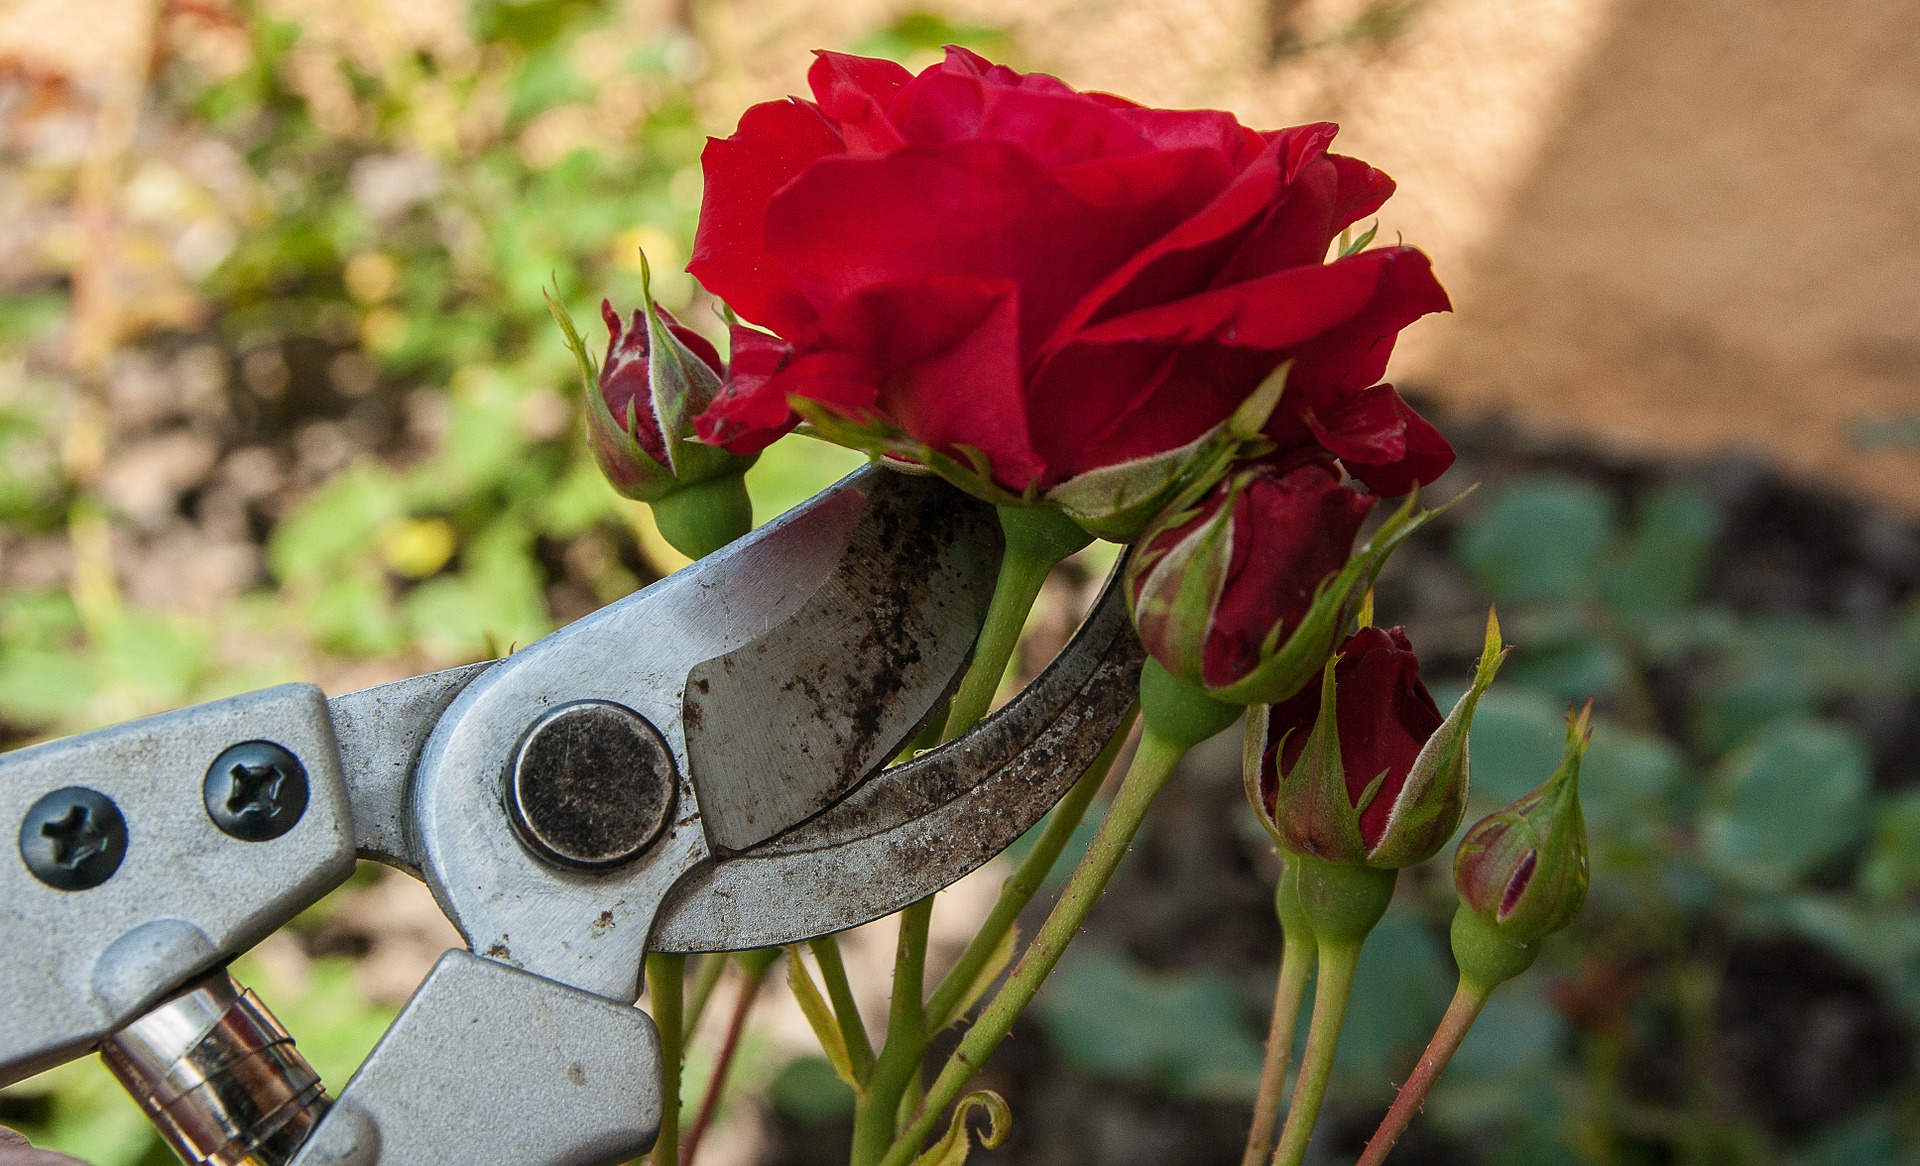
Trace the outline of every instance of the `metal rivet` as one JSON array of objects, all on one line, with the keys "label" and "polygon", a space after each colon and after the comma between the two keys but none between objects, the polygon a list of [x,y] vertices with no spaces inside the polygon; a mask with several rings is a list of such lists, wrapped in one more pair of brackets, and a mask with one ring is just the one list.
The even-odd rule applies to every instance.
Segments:
[{"label": "metal rivet", "polygon": [[115,873],[127,853],[128,835],[124,818],[112,799],[85,787],[65,787],[41,797],[28,811],[20,828],[18,846],[29,872],[46,885],[65,891],[81,891],[101,885]]},{"label": "metal rivet", "polygon": [[205,805],[210,818],[224,833],[244,841],[267,841],[288,833],[304,814],[309,800],[309,783],[304,768],[290,751],[266,740],[238,744],[221,753],[210,766],[204,782]]},{"label": "metal rivet", "polygon": [[542,859],[561,865],[595,870],[619,865],[641,854],[663,830],[675,798],[678,770],[666,743],[651,723],[626,707],[611,702],[585,701],[559,707],[536,723],[523,738],[508,775],[507,804],[520,837]]}]

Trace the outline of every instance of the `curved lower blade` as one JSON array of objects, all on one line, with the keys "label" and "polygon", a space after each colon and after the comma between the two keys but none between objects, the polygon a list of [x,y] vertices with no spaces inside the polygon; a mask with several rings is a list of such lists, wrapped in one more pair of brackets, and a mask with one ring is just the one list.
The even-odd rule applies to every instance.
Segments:
[{"label": "curved lower blade", "polygon": [[958,739],[878,775],[818,817],[749,851],[700,864],[669,892],[648,947],[660,951],[716,951],[780,945],[848,928],[887,914],[950,884],[998,854],[1042,817],[1077,779],[1124,722],[1135,698],[1143,653],[1132,628],[1116,577],[1082,627],[1049,668],[1004,708]]}]

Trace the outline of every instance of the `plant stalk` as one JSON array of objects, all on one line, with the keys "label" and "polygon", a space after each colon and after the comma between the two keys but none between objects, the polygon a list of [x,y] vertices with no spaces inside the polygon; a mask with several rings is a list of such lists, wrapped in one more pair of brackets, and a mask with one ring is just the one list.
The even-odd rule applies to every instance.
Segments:
[{"label": "plant stalk", "polygon": [[1147,812],[1188,745],[1173,742],[1154,729],[1151,719],[1141,737],[1139,748],[1103,823],[1058,901],[1020,961],[941,1070],[915,1120],[881,1160],[882,1166],[905,1166],[927,1140],[943,1112],[959,1098],[967,1082],[1010,1031],[1016,1018],[1030,1003],[1084,921],[1125,854]]},{"label": "plant stalk", "polygon": [[742,963],[742,982],[698,1113],[683,1143],[682,1166],[693,1166],[704,1133],[709,1128],[723,1095],[728,1076],[734,1062],[747,1019],[774,960],[758,960],[749,965]]},{"label": "plant stalk", "polygon": [[1273,1158],[1273,1166],[1299,1166],[1304,1157],[1325,1095],[1361,949],[1359,939],[1329,943],[1324,940],[1318,943],[1318,972],[1308,1037],[1285,1125]]},{"label": "plant stalk", "polygon": [[1129,714],[1104,749],[1048,817],[1039,837],[1001,888],[1000,894],[984,923],[930,999],[927,1010],[929,1032],[938,1032],[958,1020],[969,994],[999,944],[1040,889],[1084,817],[1087,808],[1107,776],[1132,727],[1135,713]]},{"label": "plant stalk", "polygon": [[876,1057],[854,998],[836,935],[828,935],[809,940],[808,944],[820,969],[822,979],[856,1077],[862,1080],[870,1079]]},{"label": "plant stalk", "polygon": [[1295,928],[1285,934],[1271,1022],[1267,1038],[1266,1053],[1252,1122],[1241,1166],[1263,1166],[1272,1150],[1292,1051],[1293,1036],[1316,952],[1316,943],[1310,931]]},{"label": "plant stalk", "polygon": [[928,1041],[923,996],[925,957],[933,903],[931,895],[902,910],[886,1038],[874,1066],[867,1095],[857,1098],[851,1164],[860,1166],[876,1161],[892,1140],[902,1095],[918,1070]]},{"label": "plant stalk", "polygon": [[652,1014],[659,1033],[664,1094],[659,1132],[649,1160],[653,1166],[678,1166],[681,1071],[684,1054],[684,974],[686,957],[680,953],[656,953],[646,955],[647,978],[651,993]]},{"label": "plant stalk", "polygon": [[1493,990],[1462,979],[1459,983],[1447,1010],[1409,1079],[1400,1089],[1386,1116],[1370,1140],[1356,1166],[1380,1166],[1403,1133],[1492,994]]}]

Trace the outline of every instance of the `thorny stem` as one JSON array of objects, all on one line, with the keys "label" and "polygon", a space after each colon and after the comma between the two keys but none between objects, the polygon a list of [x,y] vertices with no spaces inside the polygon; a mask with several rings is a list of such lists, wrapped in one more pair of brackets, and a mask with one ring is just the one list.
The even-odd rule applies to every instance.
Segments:
[{"label": "thorny stem", "polygon": [[678,1166],[681,1067],[684,1056],[684,987],[685,955],[657,952],[646,955],[647,979],[651,994],[652,1014],[659,1033],[665,1095],[662,1100],[662,1113],[656,1143],[649,1160],[653,1166]]},{"label": "thorny stem", "polygon": [[968,1080],[1009,1033],[1017,1016],[1028,1006],[1082,924],[1123,857],[1149,809],[1187,747],[1158,733],[1149,721],[1133,761],[1089,850],[1022,958],[942,1068],[914,1122],[881,1160],[881,1166],[905,1166],[929,1137],[943,1112],[958,1099]]},{"label": "thorny stem", "polygon": [[1370,1140],[1356,1166],[1380,1166],[1403,1133],[1492,994],[1492,987],[1478,985],[1462,979],[1447,1010],[1409,1079],[1400,1089],[1386,1116]]},{"label": "thorny stem", "polygon": [[1318,974],[1308,1038],[1284,1128],[1272,1161],[1274,1166],[1298,1166],[1305,1155],[1328,1084],[1361,949],[1360,940],[1333,943],[1321,942],[1318,946]]},{"label": "thorny stem", "polygon": [[682,1158],[683,1166],[693,1166],[703,1134],[709,1127],[723,1095],[727,1079],[738,1049],[747,1019],[774,960],[756,960],[750,965],[742,963],[742,981],[707,1088],[697,1115],[684,1141]]},{"label": "thorny stem", "polygon": [[827,935],[808,941],[808,945],[815,957],[856,1078],[862,1080],[870,1079],[876,1057],[853,995],[836,935]]},{"label": "thorny stem", "polygon": [[1049,815],[1038,839],[1002,887],[996,903],[979,930],[934,993],[928,1005],[929,1031],[938,1032],[958,1019],[970,993],[998,946],[1042,885],[1081,822],[1090,803],[1105,780],[1132,727],[1135,713],[1130,712],[1098,757]]},{"label": "thorny stem", "polygon": [[1293,1036],[1317,946],[1310,930],[1295,928],[1287,931],[1283,938],[1283,949],[1262,1074],[1242,1166],[1263,1166],[1272,1148],[1291,1055]]},{"label": "thorny stem", "polygon": [[933,903],[931,895],[905,908],[900,914],[900,926],[886,1039],[875,1063],[866,1096],[857,1098],[851,1162],[855,1166],[875,1162],[891,1141],[902,1095],[917,1072],[928,1041],[923,997],[925,957]]}]

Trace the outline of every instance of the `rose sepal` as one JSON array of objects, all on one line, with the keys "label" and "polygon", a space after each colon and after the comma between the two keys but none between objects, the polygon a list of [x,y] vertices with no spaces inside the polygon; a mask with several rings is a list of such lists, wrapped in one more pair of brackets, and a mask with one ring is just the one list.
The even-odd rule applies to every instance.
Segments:
[{"label": "rose sepal", "polygon": [[1096,537],[1119,543],[1136,542],[1161,513],[1185,509],[1222,479],[1235,462],[1250,460],[1272,452],[1274,444],[1261,433],[1283,395],[1292,361],[1278,366],[1229,418],[1186,445],[1155,455],[1093,469],[1062,482],[1045,493],[1045,501],[1057,507]]},{"label": "rose sepal", "polygon": [[1015,492],[994,481],[985,455],[970,446],[956,446],[959,458],[908,436],[903,430],[875,416],[851,417],[821,403],[795,394],[789,397],[789,405],[805,424],[801,431],[824,441],[862,452],[903,472],[937,475],[964,492],[996,506],[1039,506],[1039,491]]},{"label": "rose sepal", "polygon": [[1367,857],[1372,865],[1399,867],[1414,866],[1438,853],[1457,830],[1464,815],[1469,786],[1468,737],[1476,708],[1511,649],[1503,646],[1496,612],[1490,607],[1482,650],[1471,684],[1421,750],[1393,804],[1382,837]]}]

